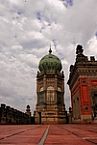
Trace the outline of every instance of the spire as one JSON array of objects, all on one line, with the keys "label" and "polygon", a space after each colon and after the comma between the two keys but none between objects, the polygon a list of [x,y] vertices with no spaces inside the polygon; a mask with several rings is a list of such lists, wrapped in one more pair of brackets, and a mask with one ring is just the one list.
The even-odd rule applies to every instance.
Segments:
[{"label": "spire", "polygon": [[50,44],[49,54],[53,53],[52,52],[51,46]]}]

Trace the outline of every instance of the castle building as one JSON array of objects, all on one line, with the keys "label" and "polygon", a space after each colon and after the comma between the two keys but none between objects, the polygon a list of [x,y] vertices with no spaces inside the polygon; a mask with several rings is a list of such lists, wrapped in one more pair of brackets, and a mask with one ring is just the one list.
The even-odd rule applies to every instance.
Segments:
[{"label": "castle building", "polygon": [[13,108],[9,106],[4,105],[6,104],[1,104],[0,109],[0,124],[10,124],[8,125],[15,124],[30,124],[35,123],[33,122],[35,121],[31,122],[31,116],[30,116],[27,114],[18,110]]},{"label": "castle building", "polygon": [[64,96],[64,75],[62,69],[62,65],[60,59],[56,56],[52,54],[52,51],[50,47],[49,53],[42,58],[39,63],[39,70],[37,73],[37,101],[35,115],[35,123],[38,124],[50,124],[65,123],[65,113]]},{"label": "castle building", "polygon": [[81,45],[78,45],[76,51],[76,59],[75,64],[70,66],[70,73],[69,77],[68,84],[70,88],[71,94],[71,100],[72,104],[73,118],[75,120],[79,120],[81,122],[90,122],[94,119],[97,118],[97,60],[95,60],[94,56],[91,56],[89,61],[88,57],[83,54],[83,50]]}]

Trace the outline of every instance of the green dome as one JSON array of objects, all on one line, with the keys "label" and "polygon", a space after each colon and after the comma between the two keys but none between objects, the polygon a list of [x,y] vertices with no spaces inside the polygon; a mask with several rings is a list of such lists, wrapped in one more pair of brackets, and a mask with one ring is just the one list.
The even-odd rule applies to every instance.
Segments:
[{"label": "green dome", "polygon": [[49,73],[51,73],[60,72],[62,68],[62,65],[60,59],[56,56],[50,53],[53,51],[50,49],[49,52],[49,54],[44,56],[40,61],[39,64],[39,68],[40,72]]}]

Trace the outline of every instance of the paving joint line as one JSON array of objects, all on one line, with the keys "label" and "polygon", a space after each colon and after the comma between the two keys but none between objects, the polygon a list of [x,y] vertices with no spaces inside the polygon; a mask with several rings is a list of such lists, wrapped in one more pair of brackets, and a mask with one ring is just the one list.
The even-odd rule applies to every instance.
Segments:
[{"label": "paving joint line", "polygon": [[86,142],[91,142],[92,144],[97,145],[97,144],[92,141],[88,139],[82,138],[80,134],[79,136],[78,134],[74,132],[69,130],[66,128],[67,131],[70,132],[83,140],[88,141]]},{"label": "paving joint line", "polygon": [[[23,130],[9,135],[7,135],[4,137],[0,138],[0,141],[6,138],[8,138],[15,135],[22,133],[28,130],[33,130],[30,128]],[[39,127],[40,126],[36,127],[39,128]]]},{"label": "paving joint line", "polygon": [[43,135],[42,138],[41,138],[39,143],[37,144],[40,145],[44,145],[46,139],[48,134],[49,128],[51,126],[48,126]]},{"label": "paving joint line", "polygon": [[96,143],[93,141],[88,139],[84,139],[87,141],[95,145],[97,145],[97,143]]},{"label": "paving joint line", "polygon": [[8,138],[15,135],[25,132],[26,130],[30,130],[31,129],[27,129],[25,130],[24,130],[11,134],[4,137],[0,138],[0,141],[6,138]]}]

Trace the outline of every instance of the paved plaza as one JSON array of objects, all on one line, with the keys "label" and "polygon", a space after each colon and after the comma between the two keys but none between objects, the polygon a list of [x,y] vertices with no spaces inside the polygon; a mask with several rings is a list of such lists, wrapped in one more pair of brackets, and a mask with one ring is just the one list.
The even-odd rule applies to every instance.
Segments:
[{"label": "paved plaza", "polygon": [[97,145],[97,124],[91,124],[85,125],[81,124],[75,125],[67,124],[69,125],[1,125],[0,128],[0,145]]}]

